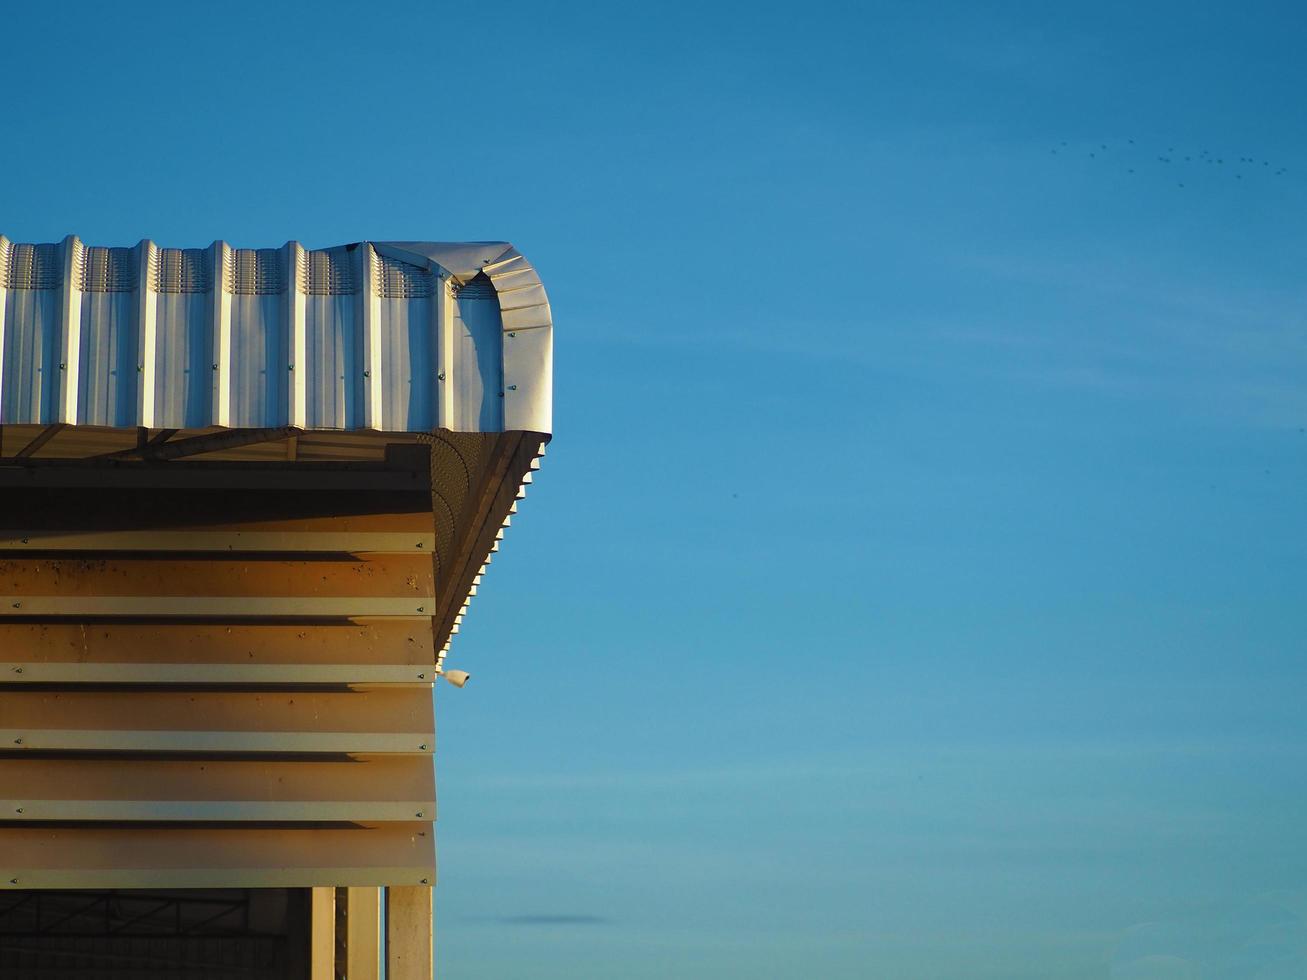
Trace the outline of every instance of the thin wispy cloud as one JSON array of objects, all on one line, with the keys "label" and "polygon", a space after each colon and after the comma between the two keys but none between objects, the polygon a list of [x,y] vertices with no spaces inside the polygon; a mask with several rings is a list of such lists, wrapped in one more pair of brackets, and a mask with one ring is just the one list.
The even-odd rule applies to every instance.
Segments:
[{"label": "thin wispy cloud", "polygon": [[585,914],[529,914],[500,917],[496,921],[502,925],[536,927],[567,926],[599,926],[612,924],[612,920],[600,916]]},{"label": "thin wispy cloud", "polygon": [[458,916],[458,921],[471,924],[482,924],[515,927],[534,927],[538,928],[559,927],[593,927],[614,925],[615,921],[607,917],[588,913],[560,912],[549,913],[535,912],[508,915],[486,916]]}]

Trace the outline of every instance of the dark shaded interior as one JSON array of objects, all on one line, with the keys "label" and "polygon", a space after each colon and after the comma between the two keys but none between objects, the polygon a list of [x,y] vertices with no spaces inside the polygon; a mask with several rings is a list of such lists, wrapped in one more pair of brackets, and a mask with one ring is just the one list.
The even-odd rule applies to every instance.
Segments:
[{"label": "dark shaded interior", "polygon": [[153,980],[236,980],[299,980],[308,976],[309,889],[266,888],[262,889],[166,890],[17,890],[0,892],[0,976],[10,980],[130,980],[139,976]]}]

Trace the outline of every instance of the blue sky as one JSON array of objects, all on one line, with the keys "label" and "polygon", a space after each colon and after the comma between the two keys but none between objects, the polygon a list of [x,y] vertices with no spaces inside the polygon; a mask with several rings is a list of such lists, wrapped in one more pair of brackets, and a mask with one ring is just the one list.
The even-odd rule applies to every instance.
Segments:
[{"label": "blue sky", "polygon": [[6,77],[0,229],[12,239],[202,246],[219,236],[241,247],[379,239],[511,239],[534,261],[549,288],[557,322],[556,441],[453,650],[474,684],[440,692],[438,962],[445,978],[1202,978],[1278,980],[1307,975],[1307,666],[1307,394],[1306,73],[1300,47],[1307,19],[1296,4],[721,4],[657,5],[26,5],[3,14]]}]

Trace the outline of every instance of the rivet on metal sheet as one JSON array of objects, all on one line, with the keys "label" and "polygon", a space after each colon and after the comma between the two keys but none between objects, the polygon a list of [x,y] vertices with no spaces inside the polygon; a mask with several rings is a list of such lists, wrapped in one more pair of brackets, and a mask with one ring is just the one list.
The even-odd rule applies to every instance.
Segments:
[{"label": "rivet on metal sheet", "polygon": [[17,609],[21,608],[21,602],[17,602],[13,603],[12,608]]},{"label": "rivet on metal sheet", "polygon": [[12,878],[9,880],[11,884],[16,885],[20,882],[18,878]]},{"label": "rivet on metal sheet", "polygon": [[19,737],[14,739],[14,744],[19,744],[19,745],[23,744],[23,740],[22,737]]},{"label": "rivet on metal sheet", "polygon": [[511,338],[515,338],[516,336],[516,332],[514,331],[510,331],[507,335]]},{"label": "rivet on metal sheet", "polygon": [[446,381],[446,375],[443,371],[438,374],[438,380],[442,381]]},{"label": "rivet on metal sheet", "polygon": [[517,386],[518,385],[514,384],[512,385],[508,385],[506,390],[513,391],[517,390]]},{"label": "rivet on metal sheet", "polygon": [[424,811],[417,811],[415,815],[416,815],[417,818],[423,818],[424,816]]},{"label": "rivet on metal sheet", "polygon": [[425,674],[423,673],[418,674],[418,679],[425,679]]},{"label": "rivet on metal sheet", "polygon": [[368,378],[370,378],[370,371],[366,370],[363,373],[363,377]]},{"label": "rivet on metal sheet", "polygon": [[24,672],[22,667],[17,667],[15,668],[14,669],[14,673],[18,674],[22,674]]},{"label": "rivet on metal sheet", "polygon": [[424,743],[419,745],[419,749],[423,751],[427,750],[428,746]]},{"label": "rivet on metal sheet", "polygon": [[[421,878],[421,884],[425,885],[429,885],[429,878]],[[18,882],[14,878],[14,883]]]},{"label": "rivet on metal sheet", "polygon": [[14,809],[16,813],[20,814],[24,813],[24,808],[22,807],[18,807]]}]

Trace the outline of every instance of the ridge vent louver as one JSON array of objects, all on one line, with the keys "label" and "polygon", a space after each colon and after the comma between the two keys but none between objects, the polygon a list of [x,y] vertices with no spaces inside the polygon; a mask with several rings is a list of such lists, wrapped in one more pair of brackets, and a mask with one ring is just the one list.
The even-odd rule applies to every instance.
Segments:
[{"label": "ridge vent louver", "polygon": [[85,292],[106,293],[131,292],[137,288],[135,249],[124,248],[88,247],[80,250],[80,289]]},{"label": "ridge vent louver", "polygon": [[3,285],[9,289],[46,290],[58,289],[62,281],[62,265],[58,245],[48,244],[10,244],[4,265]]},{"label": "ridge vent louver", "polygon": [[185,249],[159,248],[151,269],[155,292],[172,294],[201,293],[210,291],[212,285],[208,249]]},{"label": "ridge vent louver", "polygon": [[433,275],[427,270],[402,261],[379,255],[376,257],[377,267],[377,274],[375,278],[377,296],[387,299],[399,299],[422,298],[431,296],[433,291]]},{"label": "ridge vent louver", "polygon": [[456,295],[461,299],[494,299],[498,295],[490,279],[483,273],[479,273],[474,278],[456,289]]},{"label": "ridge vent louver", "polygon": [[357,292],[357,287],[351,266],[349,253],[341,250],[308,251],[305,262],[299,264],[299,290],[309,295],[348,295]]},{"label": "ridge vent louver", "polygon": [[239,295],[265,295],[282,293],[285,288],[285,277],[282,266],[282,253],[280,249],[234,249],[231,253],[227,291]]}]

